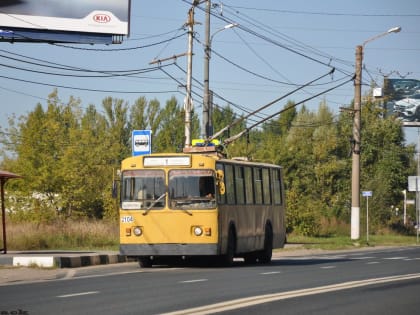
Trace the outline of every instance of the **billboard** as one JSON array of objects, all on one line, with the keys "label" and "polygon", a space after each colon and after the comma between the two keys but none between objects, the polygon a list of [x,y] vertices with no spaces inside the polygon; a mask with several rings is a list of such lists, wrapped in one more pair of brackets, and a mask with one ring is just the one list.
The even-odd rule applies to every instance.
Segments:
[{"label": "billboard", "polygon": [[403,121],[403,125],[409,127],[411,126],[420,127],[420,80],[412,79],[391,79],[385,78],[383,92],[384,103],[388,114],[392,114],[398,116]]},{"label": "billboard", "polygon": [[73,0],[69,1],[57,0],[2,0],[0,3],[0,27],[2,31],[10,29],[14,29],[69,32],[86,33],[92,33],[116,35],[129,35],[130,0]]}]

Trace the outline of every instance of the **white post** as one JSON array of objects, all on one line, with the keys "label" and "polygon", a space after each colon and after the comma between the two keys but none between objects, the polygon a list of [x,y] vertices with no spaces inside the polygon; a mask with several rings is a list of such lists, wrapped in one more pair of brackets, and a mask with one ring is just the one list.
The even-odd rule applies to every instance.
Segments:
[{"label": "white post", "polygon": [[402,192],[404,196],[404,211],[403,218],[404,226],[405,226],[407,222],[406,221],[406,216],[407,200],[407,190],[403,190]]},{"label": "white post", "polygon": [[366,230],[367,244],[369,240],[369,216],[368,205],[368,201],[369,197],[367,195],[366,198]]}]

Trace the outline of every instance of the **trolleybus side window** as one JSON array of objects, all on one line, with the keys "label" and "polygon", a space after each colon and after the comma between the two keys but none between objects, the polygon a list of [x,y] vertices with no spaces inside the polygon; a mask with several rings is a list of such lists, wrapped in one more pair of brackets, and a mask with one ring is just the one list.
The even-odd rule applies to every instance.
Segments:
[{"label": "trolleybus side window", "polygon": [[273,192],[274,199],[274,203],[278,205],[281,204],[282,204],[282,200],[281,181],[281,177],[280,170],[278,169],[273,169],[273,188],[274,194]]},{"label": "trolleybus side window", "polygon": [[235,171],[235,180],[236,196],[236,200],[237,204],[243,204],[245,203],[244,190],[244,173],[243,168],[244,167],[235,165],[234,169]]},{"label": "trolleybus side window", "polygon": [[262,169],[260,168],[254,168],[254,180],[255,198],[255,203],[258,204],[262,204],[263,199],[262,184]]},{"label": "trolleybus side window", "polygon": [[253,186],[252,173],[252,168],[247,166],[248,167],[244,167],[245,183],[245,192],[246,203],[249,204],[253,204],[254,202]]},{"label": "trolleybus side window", "polygon": [[262,171],[263,186],[264,200],[264,204],[271,204],[271,191],[270,178],[269,169],[265,168],[263,168]]},{"label": "trolleybus side window", "polygon": [[227,204],[234,204],[236,203],[235,198],[235,190],[234,179],[233,166],[229,164],[225,164],[225,180],[226,190],[227,200]]}]

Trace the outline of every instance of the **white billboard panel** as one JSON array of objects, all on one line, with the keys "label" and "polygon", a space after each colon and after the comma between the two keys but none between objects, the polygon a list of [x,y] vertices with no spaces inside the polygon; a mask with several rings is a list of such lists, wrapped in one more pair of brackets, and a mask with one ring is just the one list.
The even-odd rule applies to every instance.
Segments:
[{"label": "white billboard panel", "polygon": [[414,79],[392,79],[386,78],[384,81],[384,96],[386,100],[385,104],[387,115],[395,115],[402,120],[403,126],[408,127],[420,127],[420,80]]},{"label": "white billboard panel", "polygon": [[120,35],[128,35],[129,29],[130,0],[73,0],[69,1],[57,0],[9,0],[5,1],[0,1],[0,28],[18,28],[39,30],[46,31],[64,31],[86,33],[94,33]]}]

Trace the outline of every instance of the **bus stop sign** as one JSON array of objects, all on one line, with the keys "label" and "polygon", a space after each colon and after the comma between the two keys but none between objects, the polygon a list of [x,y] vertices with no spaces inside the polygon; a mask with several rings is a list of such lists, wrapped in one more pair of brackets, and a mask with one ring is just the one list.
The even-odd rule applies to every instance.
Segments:
[{"label": "bus stop sign", "polygon": [[132,150],[133,156],[151,154],[151,130],[133,130],[132,135]]}]

